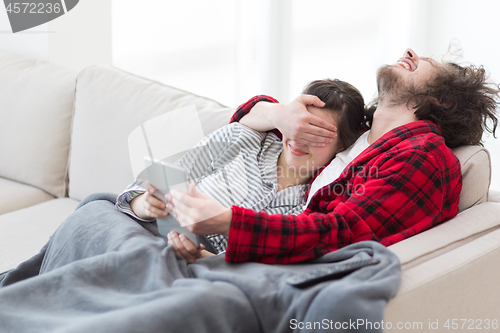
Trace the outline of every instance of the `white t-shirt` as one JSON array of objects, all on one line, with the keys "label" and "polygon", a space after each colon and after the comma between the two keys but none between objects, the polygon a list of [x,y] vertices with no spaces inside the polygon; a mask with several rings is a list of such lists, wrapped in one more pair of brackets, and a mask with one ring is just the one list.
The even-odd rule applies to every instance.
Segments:
[{"label": "white t-shirt", "polygon": [[325,186],[330,184],[337,179],[348,164],[353,160],[369,146],[367,139],[369,132],[369,130],[361,135],[351,147],[337,154],[335,158],[331,162],[316,178],[312,184],[309,193],[306,204],[303,209],[305,209],[316,192]]}]

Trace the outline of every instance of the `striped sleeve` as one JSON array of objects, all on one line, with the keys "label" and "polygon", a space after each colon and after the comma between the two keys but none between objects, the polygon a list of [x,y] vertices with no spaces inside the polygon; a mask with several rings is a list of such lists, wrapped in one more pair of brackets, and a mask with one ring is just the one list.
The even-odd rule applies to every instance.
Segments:
[{"label": "striped sleeve", "polygon": [[200,180],[216,171],[221,169],[237,157],[241,150],[250,147],[260,147],[261,142],[267,134],[258,132],[238,123],[231,123],[211,133],[198,143],[194,148],[189,150],[177,163],[187,171],[188,181],[198,184]]},{"label": "striped sleeve", "polygon": [[156,220],[154,219],[144,219],[137,216],[133,211],[130,204],[133,199],[142,194],[146,191],[146,190],[134,182],[128,186],[118,197],[116,201],[115,207],[121,212],[126,214],[137,220],[144,222],[151,222]]}]

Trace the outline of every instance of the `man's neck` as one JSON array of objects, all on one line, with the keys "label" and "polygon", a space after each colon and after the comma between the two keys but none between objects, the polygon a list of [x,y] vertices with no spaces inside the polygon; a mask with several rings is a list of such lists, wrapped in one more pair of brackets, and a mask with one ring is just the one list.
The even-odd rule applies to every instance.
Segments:
[{"label": "man's neck", "polygon": [[405,105],[389,105],[381,101],[378,106],[374,114],[371,129],[367,139],[369,144],[373,143],[385,134],[395,128],[418,120],[414,114],[413,110]]}]

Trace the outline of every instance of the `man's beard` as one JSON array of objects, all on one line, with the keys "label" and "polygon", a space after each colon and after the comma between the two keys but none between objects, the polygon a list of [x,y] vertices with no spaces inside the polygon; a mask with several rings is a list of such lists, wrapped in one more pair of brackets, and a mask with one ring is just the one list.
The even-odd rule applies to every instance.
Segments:
[{"label": "man's beard", "polygon": [[392,105],[399,105],[408,103],[410,99],[421,92],[417,88],[413,82],[406,82],[398,72],[398,69],[390,65],[381,66],[377,71],[377,82],[379,98],[380,102],[385,102]]}]

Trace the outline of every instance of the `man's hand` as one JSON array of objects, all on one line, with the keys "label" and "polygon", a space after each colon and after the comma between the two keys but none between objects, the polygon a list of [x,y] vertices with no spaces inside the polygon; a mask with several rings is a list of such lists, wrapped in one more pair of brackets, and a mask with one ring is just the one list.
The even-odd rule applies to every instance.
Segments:
[{"label": "man's hand", "polygon": [[196,246],[183,234],[179,235],[176,231],[171,231],[168,235],[168,239],[170,244],[172,244],[175,253],[186,260],[188,264],[194,263],[198,258],[213,256],[213,254],[205,250],[205,246],[201,243],[200,248],[196,248]]},{"label": "man's hand", "polygon": [[230,225],[232,217],[232,210],[223,206],[211,197],[198,191],[193,184],[189,185],[188,193],[172,190],[166,197],[169,202],[166,208],[172,211],[173,215],[182,226],[191,232],[202,235],[218,234],[227,235],[229,234]]},{"label": "man's hand", "polygon": [[153,219],[158,218],[165,217],[169,214],[165,210],[166,204],[153,196],[155,189],[148,189],[145,193],[133,199],[130,204],[132,211],[139,217],[145,219]]},{"label": "man's hand", "polygon": [[268,114],[271,123],[286,137],[300,144],[316,146],[322,146],[331,141],[336,135],[336,127],[330,123],[308,112],[307,106],[311,105],[322,108],[324,104],[317,96],[302,94],[288,104],[278,107],[272,112]]}]

